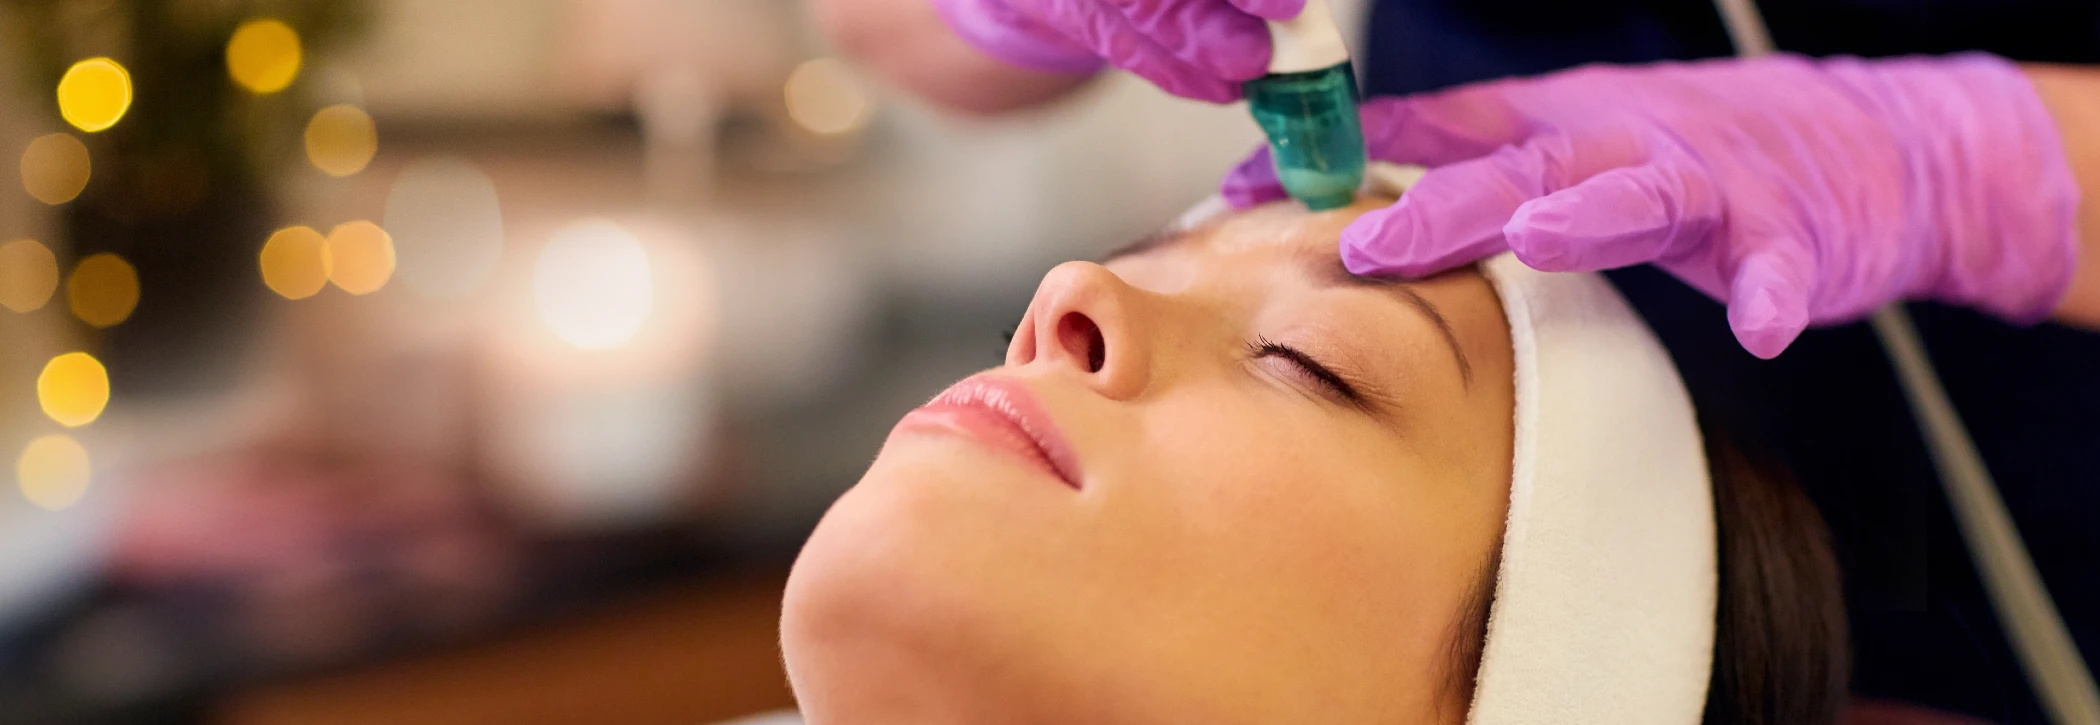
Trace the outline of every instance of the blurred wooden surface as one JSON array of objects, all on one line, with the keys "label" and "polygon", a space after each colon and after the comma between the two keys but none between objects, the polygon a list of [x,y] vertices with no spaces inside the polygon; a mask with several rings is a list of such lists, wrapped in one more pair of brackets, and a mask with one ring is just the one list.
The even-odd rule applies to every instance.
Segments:
[{"label": "blurred wooden surface", "polygon": [[218,707],[214,722],[230,725],[489,725],[544,724],[698,725],[793,705],[777,651],[777,624],[785,567],[726,575],[722,579],[659,592],[615,604],[570,621],[456,649],[234,694]]}]

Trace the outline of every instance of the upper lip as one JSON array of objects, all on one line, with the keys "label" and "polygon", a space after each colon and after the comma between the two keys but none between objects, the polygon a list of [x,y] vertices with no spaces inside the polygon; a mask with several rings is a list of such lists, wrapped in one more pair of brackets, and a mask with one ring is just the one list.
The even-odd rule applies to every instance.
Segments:
[{"label": "upper lip", "polygon": [[979,374],[957,383],[931,400],[925,407],[948,406],[966,406],[988,411],[1009,421],[1032,441],[1068,486],[1081,489],[1078,461],[1070,445],[1041,401],[1025,384],[1015,379],[989,374]]}]

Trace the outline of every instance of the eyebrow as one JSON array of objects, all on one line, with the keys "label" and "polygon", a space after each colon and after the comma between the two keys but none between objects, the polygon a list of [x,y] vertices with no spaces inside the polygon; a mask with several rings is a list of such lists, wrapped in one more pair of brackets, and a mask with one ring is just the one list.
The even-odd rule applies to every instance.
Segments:
[{"label": "eyebrow", "polygon": [[[1397,298],[1416,310],[1431,322],[1455,359],[1464,388],[1470,389],[1473,380],[1472,365],[1457,340],[1453,327],[1437,306],[1414,290],[1411,281],[1395,278],[1360,276],[1349,272],[1337,255],[1309,252],[1299,256],[1301,262],[1316,281],[1326,285],[1373,289],[1390,292]],[[1190,236],[1190,229],[1167,229],[1150,233],[1111,251],[1098,260],[1104,264],[1123,257],[1144,254],[1179,243]]]},{"label": "eyebrow", "polygon": [[1473,379],[1472,367],[1456,337],[1453,327],[1435,304],[1415,290],[1412,281],[1395,278],[1356,275],[1348,271],[1338,256],[1319,253],[1300,254],[1301,261],[1317,280],[1329,285],[1381,290],[1390,293],[1419,312],[1432,323],[1454,358],[1464,387],[1470,389]]}]

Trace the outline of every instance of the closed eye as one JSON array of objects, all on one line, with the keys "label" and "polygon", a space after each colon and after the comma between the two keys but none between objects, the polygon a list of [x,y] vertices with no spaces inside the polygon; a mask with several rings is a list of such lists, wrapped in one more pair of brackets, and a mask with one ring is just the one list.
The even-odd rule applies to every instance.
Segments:
[{"label": "closed eye", "polygon": [[1262,337],[1248,344],[1249,353],[1256,358],[1280,358],[1292,364],[1315,383],[1351,405],[1362,407],[1366,404],[1364,396],[1342,376],[1306,353],[1294,347],[1274,342]]}]

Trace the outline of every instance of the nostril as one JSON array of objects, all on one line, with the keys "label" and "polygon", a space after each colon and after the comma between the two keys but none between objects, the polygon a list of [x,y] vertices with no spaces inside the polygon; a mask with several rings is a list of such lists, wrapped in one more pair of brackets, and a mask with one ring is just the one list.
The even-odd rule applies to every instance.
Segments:
[{"label": "nostril", "polygon": [[1059,320],[1058,327],[1059,343],[1076,358],[1086,360],[1088,373],[1100,371],[1105,364],[1106,344],[1099,327],[1086,316],[1077,312],[1068,314]]}]

